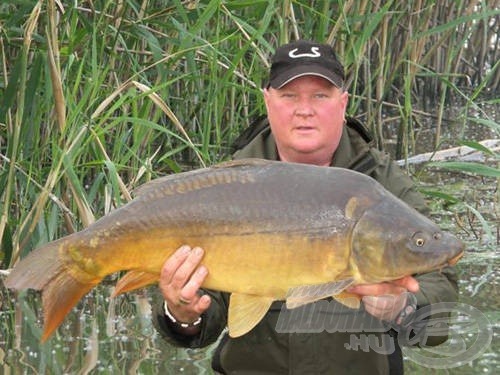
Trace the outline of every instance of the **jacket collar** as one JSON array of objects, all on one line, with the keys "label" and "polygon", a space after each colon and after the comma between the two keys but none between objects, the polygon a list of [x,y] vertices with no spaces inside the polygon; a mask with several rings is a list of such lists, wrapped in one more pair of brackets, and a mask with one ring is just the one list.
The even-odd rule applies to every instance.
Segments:
[{"label": "jacket collar", "polygon": [[[353,169],[361,160],[365,158],[367,153],[369,152],[370,146],[356,130],[347,125],[344,125],[340,141],[332,159],[331,166]],[[258,156],[269,160],[279,160],[276,144],[273,136],[269,127],[266,127],[242,149],[235,152],[234,158],[239,159]]]}]

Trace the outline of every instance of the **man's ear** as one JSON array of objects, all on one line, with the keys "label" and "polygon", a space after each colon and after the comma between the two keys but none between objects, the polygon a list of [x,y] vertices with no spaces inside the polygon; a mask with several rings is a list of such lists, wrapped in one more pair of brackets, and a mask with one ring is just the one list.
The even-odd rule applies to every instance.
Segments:
[{"label": "man's ear", "polygon": [[345,90],[343,90],[341,95],[344,101],[345,100],[347,104],[349,97],[349,92]]},{"label": "man's ear", "polygon": [[343,91],[341,94],[341,101],[343,104],[344,108],[346,110],[349,99],[349,95],[348,91]]}]

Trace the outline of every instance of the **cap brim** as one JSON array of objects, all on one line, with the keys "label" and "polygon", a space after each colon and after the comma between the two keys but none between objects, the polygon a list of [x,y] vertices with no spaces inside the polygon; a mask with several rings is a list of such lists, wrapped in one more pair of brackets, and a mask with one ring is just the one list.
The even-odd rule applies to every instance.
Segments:
[{"label": "cap brim", "polygon": [[301,65],[296,67],[292,68],[281,74],[277,76],[272,78],[269,82],[269,86],[278,89],[282,87],[293,80],[300,77],[310,75],[321,77],[327,80],[337,87],[341,88],[343,85],[343,81],[340,77],[333,74],[331,70],[325,68],[317,65]]}]

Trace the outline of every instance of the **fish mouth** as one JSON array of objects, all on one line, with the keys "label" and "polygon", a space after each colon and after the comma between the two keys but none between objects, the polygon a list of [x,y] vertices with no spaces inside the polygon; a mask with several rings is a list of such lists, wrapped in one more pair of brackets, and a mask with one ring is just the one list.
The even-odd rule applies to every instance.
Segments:
[{"label": "fish mouth", "polygon": [[464,253],[463,249],[459,254],[452,258],[448,260],[447,265],[452,266],[453,266],[461,259],[464,254]]},{"label": "fish mouth", "polygon": [[[442,264],[434,269],[434,270],[438,270],[440,272],[442,271],[444,267],[453,266],[462,258],[465,252],[463,249],[461,252],[456,255],[452,258],[445,261],[446,262],[440,263]],[[428,269],[427,273],[429,271]]]}]

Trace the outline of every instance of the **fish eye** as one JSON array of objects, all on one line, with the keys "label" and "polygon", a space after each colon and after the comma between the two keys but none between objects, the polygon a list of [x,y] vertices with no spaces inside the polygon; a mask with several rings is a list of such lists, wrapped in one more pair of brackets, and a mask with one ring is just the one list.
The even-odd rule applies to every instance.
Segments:
[{"label": "fish eye", "polygon": [[425,242],[426,241],[422,238],[416,238],[415,241],[416,246],[420,247],[424,246]]}]

